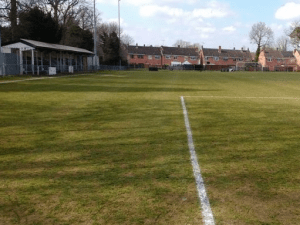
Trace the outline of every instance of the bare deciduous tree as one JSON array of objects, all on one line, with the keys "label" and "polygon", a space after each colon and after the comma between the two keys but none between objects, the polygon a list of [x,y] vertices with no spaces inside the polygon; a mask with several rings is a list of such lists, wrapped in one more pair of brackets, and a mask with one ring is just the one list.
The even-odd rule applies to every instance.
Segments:
[{"label": "bare deciduous tree", "polygon": [[267,27],[265,23],[264,22],[260,22],[253,25],[251,30],[249,34],[250,40],[254,43],[258,45],[258,47],[262,47],[266,45],[270,45],[272,43],[273,39],[273,32],[271,28]]},{"label": "bare deciduous tree", "polygon": [[289,42],[289,41],[288,37],[284,36],[281,36],[281,37],[277,39],[275,46],[275,48],[279,49],[281,51],[287,51],[288,46]]},{"label": "bare deciduous tree", "polygon": [[268,45],[270,46],[273,40],[273,32],[271,28],[267,27],[265,23],[263,22],[259,22],[255,24],[254,24],[249,34],[249,37],[252,43],[257,44],[256,58],[255,61],[258,61],[258,59],[260,52],[261,47]]},{"label": "bare deciduous tree", "polygon": [[179,46],[185,48],[189,47],[190,45],[191,47],[191,43],[187,41],[185,41],[181,39],[177,40],[173,45],[173,47],[175,47]]},{"label": "bare deciduous tree", "polygon": [[132,36],[131,38],[131,36],[127,34],[123,34],[121,37],[121,42],[125,45],[130,45],[134,44],[134,40]]}]

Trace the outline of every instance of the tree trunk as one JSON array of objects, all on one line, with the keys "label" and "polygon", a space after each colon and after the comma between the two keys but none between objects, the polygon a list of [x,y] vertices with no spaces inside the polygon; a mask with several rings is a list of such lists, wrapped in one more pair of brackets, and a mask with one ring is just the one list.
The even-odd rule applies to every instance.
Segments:
[{"label": "tree trunk", "polygon": [[17,22],[17,7],[16,0],[11,0],[11,5],[10,18],[12,33],[12,40],[14,40],[16,36]]}]

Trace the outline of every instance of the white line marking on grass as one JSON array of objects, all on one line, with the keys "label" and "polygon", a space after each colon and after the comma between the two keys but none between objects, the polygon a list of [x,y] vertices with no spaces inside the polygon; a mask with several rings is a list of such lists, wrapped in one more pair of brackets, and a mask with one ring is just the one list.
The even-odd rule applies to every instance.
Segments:
[{"label": "white line marking on grass", "polygon": [[1,84],[11,83],[20,82],[35,80],[51,79],[58,78],[73,77],[84,75],[85,76],[90,75],[94,75],[92,74],[77,74],[79,75],[75,75],[59,76],[47,77],[31,78],[20,80],[7,81],[1,82],[0,83]]},{"label": "white line marking on grass", "polygon": [[194,175],[196,183],[198,194],[201,203],[202,209],[203,221],[205,225],[213,225],[215,224],[214,219],[205,187],[203,179],[201,175],[201,171],[199,166],[197,157],[193,141],[192,132],[190,126],[187,109],[185,103],[184,98],[182,95],[181,99],[186,129],[187,130],[188,144],[191,156],[191,161],[193,168]]},{"label": "white line marking on grass", "polygon": [[225,96],[184,96],[182,97],[191,98],[218,98],[223,99],[221,98],[226,99],[275,99],[292,100],[300,100],[300,98],[294,97],[241,97]]}]

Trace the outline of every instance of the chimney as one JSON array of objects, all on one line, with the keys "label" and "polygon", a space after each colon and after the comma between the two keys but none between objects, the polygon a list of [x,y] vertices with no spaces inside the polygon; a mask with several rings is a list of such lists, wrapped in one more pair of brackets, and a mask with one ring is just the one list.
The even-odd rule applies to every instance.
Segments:
[{"label": "chimney", "polygon": [[153,47],[151,44],[150,47]]},{"label": "chimney", "polygon": [[248,47],[247,51],[249,52],[250,51]]},{"label": "chimney", "polygon": [[278,48],[275,50],[279,51],[279,48]]},{"label": "chimney", "polygon": [[145,48],[145,43],[144,46]]},{"label": "chimney", "polygon": [[245,49],[242,47],[241,50],[242,51]]},{"label": "chimney", "polygon": [[221,46],[219,46],[219,48],[218,52],[221,53]]},{"label": "chimney", "polygon": [[178,48],[180,48],[180,45],[178,45]]},{"label": "chimney", "polygon": [[235,47],[232,49],[235,50]]},{"label": "chimney", "polygon": [[203,45],[201,45],[200,49],[203,50]]}]

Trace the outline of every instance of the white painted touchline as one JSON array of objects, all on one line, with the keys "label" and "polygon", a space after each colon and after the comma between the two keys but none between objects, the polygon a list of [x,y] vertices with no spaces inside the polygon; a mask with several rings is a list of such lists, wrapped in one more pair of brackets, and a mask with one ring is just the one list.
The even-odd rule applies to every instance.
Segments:
[{"label": "white painted touchline", "polygon": [[87,75],[91,75],[89,74],[78,74],[76,75],[59,76],[47,77],[32,78],[20,80],[7,81],[1,82],[0,83],[1,84],[11,83],[20,82],[35,80],[51,79],[57,78],[72,77],[83,75],[85,76]]},{"label": "white painted touchline", "polygon": [[191,161],[193,168],[194,175],[196,183],[198,194],[201,204],[202,208],[202,212],[204,225],[215,225],[214,219],[205,187],[203,179],[201,175],[201,171],[199,166],[197,157],[193,141],[192,132],[190,126],[187,109],[185,103],[184,98],[182,95],[181,99],[186,129],[187,130],[188,144],[190,152],[191,157]]},{"label": "white painted touchline", "polygon": [[300,98],[292,97],[241,97],[225,96],[183,96],[181,97],[190,98],[218,98],[223,99],[221,98],[230,99],[276,99],[293,100],[300,100]]}]

